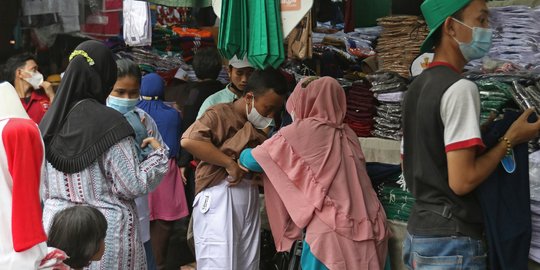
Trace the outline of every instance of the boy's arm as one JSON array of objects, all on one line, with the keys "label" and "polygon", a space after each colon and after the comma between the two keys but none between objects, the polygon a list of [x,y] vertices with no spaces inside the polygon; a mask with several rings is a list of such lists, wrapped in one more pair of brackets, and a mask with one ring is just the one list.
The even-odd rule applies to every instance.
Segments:
[{"label": "boy's arm", "polygon": [[245,171],[239,167],[236,161],[222,152],[210,142],[207,142],[185,138],[181,140],[181,146],[193,155],[199,159],[214,165],[220,166],[225,168],[228,174],[233,178],[228,181],[232,184],[230,185],[235,185],[242,180],[245,173]]}]

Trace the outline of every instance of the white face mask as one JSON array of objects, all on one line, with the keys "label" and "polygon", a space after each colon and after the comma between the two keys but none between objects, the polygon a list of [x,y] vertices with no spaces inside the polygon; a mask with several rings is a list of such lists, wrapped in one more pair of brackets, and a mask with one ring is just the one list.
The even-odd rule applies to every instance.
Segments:
[{"label": "white face mask", "polygon": [[22,78],[27,82],[35,89],[39,89],[41,84],[43,83],[44,79],[43,80],[43,75],[37,71],[33,72],[30,72],[25,70],[23,71],[32,76],[29,78]]},{"label": "white face mask", "polygon": [[246,104],[246,112],[248,121],[256,128],[259,129],[264,129],[270,126],[273,122],[273,118],[265,117],[260,114],[256,109],[254,106],[254,100],[252,100],[251,104],[252,108],[250,113],[248,107],[250,105]]},{"label": "white face mask", "polygon": [[290,114],[292,122],[294,122],[294,112],[291,112]]}]

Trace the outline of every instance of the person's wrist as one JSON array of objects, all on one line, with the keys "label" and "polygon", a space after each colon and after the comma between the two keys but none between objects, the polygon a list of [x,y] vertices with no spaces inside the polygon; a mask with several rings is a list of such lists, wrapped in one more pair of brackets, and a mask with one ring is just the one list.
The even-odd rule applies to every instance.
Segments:
[{"label": "person's wrist", "polygon": [[502,137],[498,140],[502,143],[506,150],[506,155],[510,155],[512,151],[512,147],[513,147],[511,140],[505,136]]},{"label": "person's wrist", "polygon": [[229,158],[229,162],[228,160],[225,167],[228,169],[235,165],[236,165],[236,161],[235,160],[231,158],[230,160]]}]

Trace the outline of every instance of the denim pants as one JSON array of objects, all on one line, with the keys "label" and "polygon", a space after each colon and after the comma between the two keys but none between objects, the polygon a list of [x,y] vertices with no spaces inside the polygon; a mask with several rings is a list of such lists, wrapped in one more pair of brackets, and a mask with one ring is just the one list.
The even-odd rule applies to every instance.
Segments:
[{"label": "denim pants", "polygon": [[486,262],[486,257],[485,247],[483,241],[461,236],[431,237],[410,235],[409,232],[403,244],[403,259],[405,264],[408,269],[434,270],[459,269],[482,270],[487,269]]}]

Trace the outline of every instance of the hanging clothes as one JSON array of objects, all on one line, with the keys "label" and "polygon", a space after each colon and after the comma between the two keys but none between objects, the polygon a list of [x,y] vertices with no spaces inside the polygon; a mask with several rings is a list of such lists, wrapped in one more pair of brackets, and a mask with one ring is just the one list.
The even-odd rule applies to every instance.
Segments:
[{"label": "hanging clothes", "polygon": [[304,18],[300,22],[291,32],[288,37],[288,47],[287,45],[288,53],[288,57],[303,60],[307,58],[312,58],[313,50],[311,12],[308,12]]},{"label": "hanging clothes", "polygon": [[[486,236],[488,247],[488,256],[490,269],[527,269],[531,236],[531,210],[529,186],[529,169],[527,143],[514,146],[513,152],[516,168],[513,173],[508,173],[500,163],[494,172],[474,191],[481,205],[484,218]],[[518,113],[509,111],[505,113],[504,118],[491,124],[487,132],[482,135],[482,140],[488,148],[494,147],[519,115]]]},{"label": "hanging clothes", "polygon": [[142,1],[128,0],[124,0],[123,5],[123,17],[124,21],[123,28],[123,37],[126,44],[130,46],[147,46],[151,45],[152,39],[152,29],[150,11],[149,4]]},{"label": "hanging clothes", "polygon": [[80,32],[79,11],[79,0],[64,0],[60,6],[59,11],[59,16],[62,23],[63,32],[65,33]]},{"label": "hanging clothes", "polygon": [[123,1],[121,0],[102,0],[103,2],[102,4],[104,12],[105,11],[121,11],[123,7]]}]

